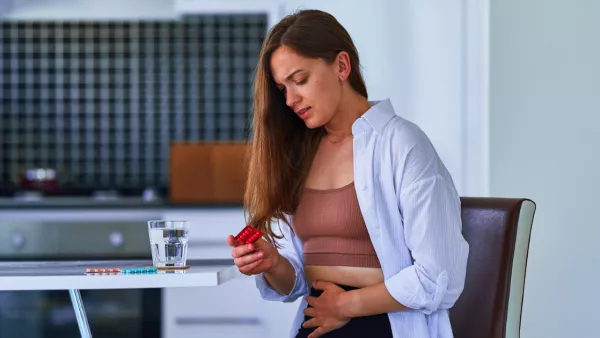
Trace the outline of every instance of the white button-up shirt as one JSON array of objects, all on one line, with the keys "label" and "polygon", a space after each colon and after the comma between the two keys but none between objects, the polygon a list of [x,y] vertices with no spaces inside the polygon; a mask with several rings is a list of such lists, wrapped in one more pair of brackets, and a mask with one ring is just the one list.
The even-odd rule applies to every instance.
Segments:
[{"label": "white button-up shirt", "polygon": [[[352,127],[353,139],[354,179],[359,205],[383,272],[385,286],[394,299],[410,309],[388,313],[393,336],[399,338],[446,338],[453,337],[448,311],[459,297],[464,286],[469,247],[462,234],[461,210],[460,201],[451,177],[428,138],[418,126],[396,115],[390,101],[384,100],[376,103],[362,116],[355,121]],[[289,295],[282,295],[270,288],[262,275],[256,275],[256,284],[263,298],[267,300],[290,302],[303,297],[290,334],[294,338],[303,321],[303,311],[307,304],[305,298],[309,293],[309,286],[304,275],[303,244],[284,224],[281,228],[287,240],[279,252],[289,260],[296,272],[295,284]]]}]

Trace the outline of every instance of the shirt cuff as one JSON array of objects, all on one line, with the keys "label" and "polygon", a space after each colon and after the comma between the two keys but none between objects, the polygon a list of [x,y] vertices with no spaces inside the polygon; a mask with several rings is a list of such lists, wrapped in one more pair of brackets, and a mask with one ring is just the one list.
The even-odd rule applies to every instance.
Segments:
[{"label": "shirt cuff", "polygon": [[295,272],[295,280],[294,285],[292,289],[289,294],[285,295],[280,294],[271,287],[265,279],[264,274],[260,274],[255,276],[256,285],[263,299],[271,301],[290,302],[294,302],[298,297],[302,296],[307,293],[307,284],[301,270],[296,265],[292,264]]},{"label": "shirt cuff", "polygon": [[416,265],[412,265],[402,270],[385,281],[385,285],[388,291],[395,300],[409,308],[419,310],[428,315],[438,310],[446,294],[448,285],[448,274],[445,270],[433,279],[429,276]]}]

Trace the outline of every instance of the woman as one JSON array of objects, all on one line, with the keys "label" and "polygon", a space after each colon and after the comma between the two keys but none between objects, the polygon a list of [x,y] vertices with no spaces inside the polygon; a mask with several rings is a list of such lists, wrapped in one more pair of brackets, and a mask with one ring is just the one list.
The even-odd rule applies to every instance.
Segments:
[{"label": "woman", "polygon": [[[427,137],[416,125],[396,115],[389,100],[370,103],[360,70],[357,51],[347,31],[329,14],[314,10],[305,10],[286,17],[271,29],[264,43],[256,73],[252,144],[245,202],[250,224],[262,231],[265,237],[254,244],[242,245],[229,236],[234,262],[242,273],[256,276],[257,287],[264,299],[291,302],[303,297],[293,328],[292,337],[452,337],[448,311],[460,295],[464,284],[468,247],[461,233],[460,201],[450,176]],[[283,248],[277,240],[283,236],[287,241]],[[274,221],[287,223],[277,227]]]}]

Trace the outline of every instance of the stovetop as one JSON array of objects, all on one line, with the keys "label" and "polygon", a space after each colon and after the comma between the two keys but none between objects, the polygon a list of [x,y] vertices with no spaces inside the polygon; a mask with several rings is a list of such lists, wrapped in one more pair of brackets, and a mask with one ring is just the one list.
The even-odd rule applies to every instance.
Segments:
[{"label": "stovetop", "polygon": [[31,189],[25,189],[14,183],[6,180],[0,180],[0,197],[17,197],[24,194],[28,194],[32,195],[36,194],[48,197],[92,197],[98,195],[117,195],[123,197],[134,197],[141,196],[147,191],[152,190],[158,194],[163,196],[168,193],[167,187],[117,187],[96,185],[94,186],[87,186],[71,184],[63,184],[54,189],[39,190]]},{"label": "stovetop", "polygon": [[165,188],[156,188],[152,187],[142,188],[127,188],[121,187],[117,188],[107,187],[89,187],[62,186],[56,189],[48,190],[30,190],[23,189],[13,184],[5,184],[0,184],[0,206],[38,205],[57,206],[71,206],[98,205],[102,204],[107,205],[113,204],[127,206],[144,204],[159,204],[164,202],[168,195],[168,190]]}]

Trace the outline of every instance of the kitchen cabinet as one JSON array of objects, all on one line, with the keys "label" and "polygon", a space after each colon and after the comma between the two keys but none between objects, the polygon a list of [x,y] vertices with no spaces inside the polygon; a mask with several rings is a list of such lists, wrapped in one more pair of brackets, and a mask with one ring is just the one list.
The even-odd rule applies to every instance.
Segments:
[{"label": "kitchen cabinet", "polygon": [[[163,290],[163,338],[198,337],[235,337],[238,333],[248,338],[274,338],[287,337],[300,302],[299,300],[293,303],[270,302],[262,299],[255,285],[254,277],[242,275],[234,280],[215,288],[176,288]],[[236,235],[245,225],[244,213],[242,207],[224,208],[195,210],[191,209],[178,209],[166,210],[163,215],[163,219],[172,220],[188,220],[190,224],[188,251],[188,258],[231,258],[231,249],[225,241],[229,234]]]},{"label": "kitchen cabinet", "polygon": [[170,149],[169,180],[170,184],[169,199],[172,203],[205,204],[242,204],[244,195],[248,171],[247,157],[248,153],[248,145],[244,142],[213,143],[209,142],[194,143],[187,142],[183,143],[173,143]]},{"label": "kitchen cabinet", "polygon": [[255,285],[254,277],[242,276],[215,288],[176,288],[163,290],[163,337],[168,338],[197,337],[235,337],[237,333],[244,333],[243,336],[249,338],[274,338],[287,337],[300,302],[289,303],[271,302],[262,299]]},{"label": "kitchen cabinet", "polygon": [[209,208],[196,210],[192,209],[170,209],[163,211],[162,219],[169,220],[186,220],[189,222],[188,249],[188,258],[216,259],[221,258],[231,258],[231,249],[227,244],[226,239],[229,234],[236,235],[245,225],[244,210],[240,207]]},{"label": "kitchen cabinet", "polygon": [[268,337],[269,318],[266,318],[261,306],[263,301],[255,287],[252,277],[243,276],[215,288],[176,288],[163,290],[163,337],[167,338],[186,337],[234,337],[236,333],[244,333],[244,337]]}]

